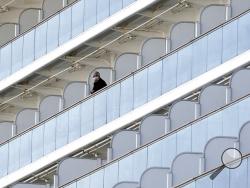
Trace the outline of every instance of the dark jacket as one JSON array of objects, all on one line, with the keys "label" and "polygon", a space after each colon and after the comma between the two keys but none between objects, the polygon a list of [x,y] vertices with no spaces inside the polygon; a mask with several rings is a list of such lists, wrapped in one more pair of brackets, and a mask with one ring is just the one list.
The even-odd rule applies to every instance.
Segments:
[{"label": "dark jacket", "polygon": [[94,85],[92,90],[91,93],[92,94],[101,89],[105,87],[106,86],[108,85],[106,83],[101,77],[98,81],[94,82]]}]

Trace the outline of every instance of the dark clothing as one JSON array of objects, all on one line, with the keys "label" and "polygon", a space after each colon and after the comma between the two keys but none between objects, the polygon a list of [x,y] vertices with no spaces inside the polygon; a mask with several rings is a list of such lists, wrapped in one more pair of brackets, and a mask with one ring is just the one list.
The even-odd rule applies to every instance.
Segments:
[{"label": "dark clothing", "polygon": [[94,83],[93,90],[92,88],[91,94],[95,93],[97,91],[105,87],[106,86],[107,86],[106,82],[101,78],[99,78],[99,80],[95,82]]}]

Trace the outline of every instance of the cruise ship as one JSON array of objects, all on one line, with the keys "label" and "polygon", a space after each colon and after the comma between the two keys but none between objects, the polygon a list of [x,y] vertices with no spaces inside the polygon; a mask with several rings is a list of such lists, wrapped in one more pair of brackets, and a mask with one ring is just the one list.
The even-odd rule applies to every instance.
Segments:
[{"label": "cruise ship", "polygon": [[250,188],[250,0],[0,0],[0,188]]}]

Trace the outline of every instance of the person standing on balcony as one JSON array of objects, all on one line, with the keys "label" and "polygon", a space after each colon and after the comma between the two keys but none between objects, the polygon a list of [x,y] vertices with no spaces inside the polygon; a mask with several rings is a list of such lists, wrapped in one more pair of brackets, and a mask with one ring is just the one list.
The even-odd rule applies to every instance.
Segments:
[{"label": "person standing on balcony", "polygon": [[92,91],[91,89],[91,94],[92,94],[103,88],[107,86],[106,82],[102,79],[99,72],[97,71],[93,74],[94,84]]}]

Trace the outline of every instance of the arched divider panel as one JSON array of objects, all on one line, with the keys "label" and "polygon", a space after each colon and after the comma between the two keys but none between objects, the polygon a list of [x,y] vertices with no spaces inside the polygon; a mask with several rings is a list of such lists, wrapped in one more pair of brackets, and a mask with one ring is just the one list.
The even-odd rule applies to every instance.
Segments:
[{"label": "arched divider panel", "polygon": [[115,80],[118,80],[135,71],[139,68],[139,64],[138,59],[139,61],[139,56],[138,54],[130,53],[125,53],[121,55],[116,59],[115,66]]},{"label": "arched divider panel", "polygon": [[196,25],[195,22],[180,22],[173,25],[173,26],[170,33],[171,46],[171,50],[173,50],[181,46],[186,43],[187,43],[195,38],[195,29]]},{"label": "arched divider panel", "polygon": [[83,99],[88,95],[89,91],[89,90],[88,86],[86,82],[74,81],[76,82],[70,82],[64,89],[63,100],[64,98],[64,108],[66,108],[78,102]]},{"label": "arched divider panel", "polygon": [[42,10],[40,9],[28,8],[30,9],[26,9],[23,11],[22,12],[19,17],[20,33],[22,33],[33,27],[33,26],[37,24],[41,21],[42,17]]},{"label": "arched divider panel", "polygon": [[53,95],[45,97],[40,103],[39,108],[39,115],[40,121],[42,121],[52,116],[62,110],[63,102],[62,97],[60,96],[54,95]]},{"label": "arched divider panel", "polygon": [[239,148],[239,146],[238,139],[234,137],[214,137],[208,141],[204,149],[205,163],[205,171],[208,171],[222,165],[221,158],[222,153],[227,149],[230,148]]},{"label": "arched divider panel", "polygon": [[230,85],[232,89],[232,99],[233,101],[238,99],[248,94],[250,94],[250,86],[249,82],[250,78],[250,69],[243,69],[238,71],[233,74],[230,81]]},{"label": "arched divider panel", "polygon": [[39,114],[37,109],[24,109],[19,112],[18,113],[16,117],[15,123],[17,131],[17,135],[18,134],[24,131],[38,123],[39,119]]},{"label": "arched divider panel", "polygon": [[69,158],[68,158],[60,162],[60,163],[57,169],[58,179],[58,185],[60,186],[65,184],[83,175],[88,173],[97,168],[101,166],[101,159],[94,160],[90,159]]},{"label": "arched divider panel", "polygon": [[231,100],[231,88],[227,86],[215,85],[211,85],[203,89],[199,97],[199,102],[201,106],[201,115],[204,115],[209,113],[224,106],[230,102]]},{"label": "arched divider panel", "polygon": [[148,38],[150,39],[145,40],[142,45],[140,54],[141,56],[142,66],[150,63],[165,55],[166,53],[166,39],[164,38]]},{"label": "arched divider panel", "polygon": [[200,16],[201,34],[205,33],[217,26],[221,24],[226,21],[226,6],[222,5],[209,5],[203,9],[200,15]]},{"label": "arched divider panel", "polygon": [[18,24],[12,23],[3,23],[5,24],[0,24],[0,45],[3,45],[15,37],[16,37],[19,32],[19,29]]}]

